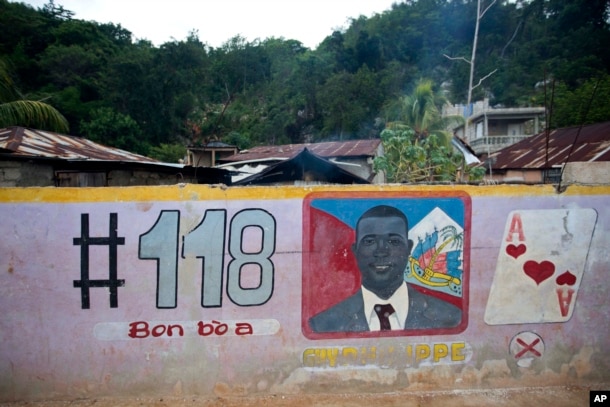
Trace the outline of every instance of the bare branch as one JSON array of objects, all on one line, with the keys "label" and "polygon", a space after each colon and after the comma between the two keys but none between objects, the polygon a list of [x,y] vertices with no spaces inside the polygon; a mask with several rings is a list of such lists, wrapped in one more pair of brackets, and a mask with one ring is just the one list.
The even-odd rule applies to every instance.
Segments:
[{"label": "bare branch", "polygon": [[520,20],[512,36],[508,42],[504,47],[501,53],[500,59],[501,58],[503,58],[505,52],[508,47],[512,42],[516,36],[519,29],[522,23]]},{"label": "bare branch", "polygon": [[481,85],[482,82],[489,77],[495,73],[498,69],[495,69],[495,70],[491,72],[482,78],[481,78],[477,84],[472,87],[472,89],[474,89]]},{"label": "bare branch", "polygon": [[443,54],[445,57],[451,60],[462,60],[467,63],[470,64],[471,64],[471,61],[468,60],[464,57],[451,57],[445,54]]},{"label": "bare branch", "polygon": [[496,1],[497,0],[493,0],[480,14],[478,18],[480,19],[483,18],[484,14],[493,6]]}]

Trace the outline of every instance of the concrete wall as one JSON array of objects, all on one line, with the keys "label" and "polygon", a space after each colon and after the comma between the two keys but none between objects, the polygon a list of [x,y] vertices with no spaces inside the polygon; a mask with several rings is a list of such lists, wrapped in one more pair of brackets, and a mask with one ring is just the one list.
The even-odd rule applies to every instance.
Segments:
[{"label": "concrete wall", "polygon": [[591,185],[603,185],[608,184],[610,177],[610,162],[604,161],[599,162],[567,162],[565,168],[563,178],[564,184],[568,184],[575,183]]},{"label": "concrete wall", "polygon": [[126,171],[114,170],[108,172],[108,186],[116,187],[121,186],[156,185],[172,185],[181,180],[179,175],[149,171],[132,171],[130,170]]},{"label": "concrete wall", "polygon": [[42,185],[47,186],[55,186],[53,167],[46,165],[41,165],[34,162],[24,161],[0,161],[0,187],[23,187],[38,186]]},{"label": "concrete wall", "polygon": [[[608,325],[610,186],[570,186],[560,195],[550,186],[345,186],[261,188],[220,188],[192,185],[115,188],[6,188],[0,189],[0,401],[115,396],[203,396],[393,391],[397,390],[478,389],[610,382],[610,330]],[[325,311],[360,290],[359,245],[354,246],[356,221],[366,209],[380,205],[392,206],[407,214],[412,250],[393,252],[398,260],[375,266],[376,279],[409,256],[404,276],[409,296],[405,329],[370,332],[357,311]],[[399,230],[387,245],[402,245]]]},{"label": "concrete wall", "polygon": [[543,174],[541,170],[535,169],[529,170],[523,169],[525,170],[506,170],[505,172],[495,171],[492,174],[492,179],[499,182],[510,182],[530,184],[539,184],[543,183]]},{"label": "concrete wall", "polygon": [[[54,186],[57,184],[55,171],[51,165],[46,165],[39,162],[21,161],[0,161],[0,187],[22,187],[45,186]],[[106,185],[114,187],[148,185],[173,185],[180,181],[192,181],[187,175],[186,179],[180,174],[138,170],[109,170],[102,173],[101,177],[97,178],[101,184],[95,186],[104,186]],[[100,174],[100,172],[92,171],[93,172],[81,171],[72,175],[77,179],[79,173],[86,176],[88,174]],[[58,171],[58,173],[70,173],[70,171]]]}]

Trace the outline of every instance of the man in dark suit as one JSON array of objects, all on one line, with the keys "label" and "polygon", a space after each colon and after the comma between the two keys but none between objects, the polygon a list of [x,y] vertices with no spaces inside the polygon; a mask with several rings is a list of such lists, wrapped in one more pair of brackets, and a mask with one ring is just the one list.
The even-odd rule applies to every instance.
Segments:
[{"label": "man in dark suit", "polygon": [[367,210],[359,219],[356,226],[356,240],[352,247],[361,276],[361,290],[328,309],[310,318],[309,323],[312,331],[320,333],[335,332],[359,332],[387,330],[445,328],[457,327],[461,321],[462,313],[460,309],[449,303],[432,296],[421,293],[404,280],[404,271],[407,266],[413,243],[408,237],[408,220],[402,211],[390,206],[380,205]]}]

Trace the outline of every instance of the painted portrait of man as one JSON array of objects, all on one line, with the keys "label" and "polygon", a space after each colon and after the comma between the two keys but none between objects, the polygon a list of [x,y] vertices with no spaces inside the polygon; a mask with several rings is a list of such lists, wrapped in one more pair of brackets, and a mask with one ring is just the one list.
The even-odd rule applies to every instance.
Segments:
[{"label": "painted portrait of man", "polygon": [[[416,254],[414,250],[414,242],[409,235],[409,219],[403,210],[389,204],[377,204],[366,208],[357,218],[348,253],[344,250],[343,257],[351,257],[357,270],[356,279],[360,282],[353,292],[322,310],[317,310],[307,317],[305,331],[315,334],[350,333],[367,333],[383,331],[391,331],[397,334],[411,330],[422,332],[446,331],[460,327],[465,321],[461,304],[454,294],[451,301],[433,289],[443,286],[447,292],[449,286],[463,283],[461,279],[441,272],[420,262],[417,258],[429,260],[441,254],[428,250],[425,255],[423,248],[430,236],[424,239],[418,238]],[[452,261],[444,253],[443,264]],[[456,294],[455,289],[450,293]]]}]

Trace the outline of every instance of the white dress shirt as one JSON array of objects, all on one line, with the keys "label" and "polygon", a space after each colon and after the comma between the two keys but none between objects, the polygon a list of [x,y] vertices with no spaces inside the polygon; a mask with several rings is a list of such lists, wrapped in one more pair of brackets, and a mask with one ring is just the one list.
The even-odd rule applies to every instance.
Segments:
[{"label": "white dress shirt", "polygon": [[390,325],[392,330],[404,329],[404,325],[408,313],[409,305],[408,290],[405,282],[395,292],[389,299],[385,300],[380,298],[375,294],[363,286],[361,287],[364,303],[364,311],[366,316],[370,331],[380,331],[380,321],[374,309],[376,304],[391,304],[395,311],[394,313],[389,316]]}]

